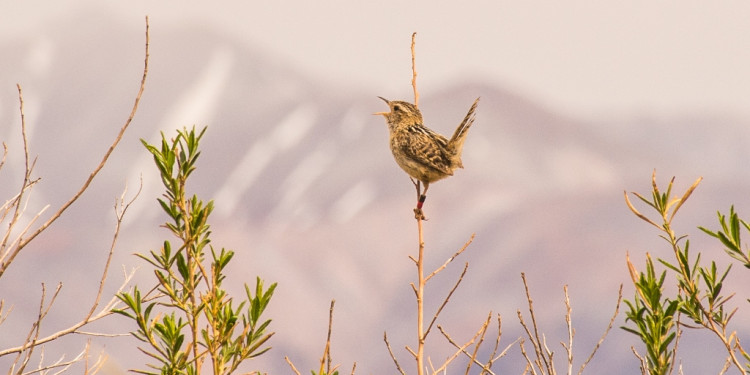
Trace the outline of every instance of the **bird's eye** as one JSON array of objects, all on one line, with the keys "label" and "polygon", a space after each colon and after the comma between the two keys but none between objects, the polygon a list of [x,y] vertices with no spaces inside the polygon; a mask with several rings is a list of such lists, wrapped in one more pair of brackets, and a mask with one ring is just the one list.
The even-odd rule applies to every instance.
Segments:
[{"label": "bird's eye", "polygon": [[400,105],[394,105],[393,109],[394,113],[396,111],[401,111],[402,109]]}]

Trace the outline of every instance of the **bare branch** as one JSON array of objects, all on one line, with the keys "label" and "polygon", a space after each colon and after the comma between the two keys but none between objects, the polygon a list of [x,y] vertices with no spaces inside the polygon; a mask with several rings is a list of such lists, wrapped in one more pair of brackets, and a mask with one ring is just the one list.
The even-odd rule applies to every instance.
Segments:
[{"label": "bare branch", "polygon": [[[65,203],[50,218],[28,237],[20,241],[14,251],[16,253],[22,249],[37,236],[49,227],[54,222],[74,203],[78,200],[88,188],[93,180],[98,174],[107,162],[109,157],[119,143],[128,127],[129,127],[136,113],[143,93],[145,89],[145,85],[148,72],[149,56],[149,26],[148,17],[146,17],[146,33],[144,68],[140,85],[135,101],[128,118],[117,134],[114,140],[98,165],[84,182],[80,189]],[[0,277],[8,265],[4,263],[0,268]],[[27,158],[27,166],[28,164],[28,156]]]},{"label": "bare branch", "polygon": [[446,268],[449,263],[451,262],[468,248],[468,247],[473,241],[475,236],[475,232],[474,234],[472,234],[470,238],[456,253],[446,260],[446,261],[443,265],[438,268],[425,278],[425,281],[427,281],[437,274],[439,272]]},{"label": "bare branch", "polygon": [[584,369],[595,355],[600,346],[603,342],[611,329],[619,312],[620,304],[622,300],[622,295],[623,285],[621,284],[619,288],[618,294],[618,298],[616,304],[615,310],[613,314],[605,331],[597,343],[589,356],[583,364],[582,364],[578,373],[580,375],[582,374]]},{"label": "bare branch", "polygon": [[[528,373],[530,370],[530,373],[536,375],[537,373],[535,369],[534,364],[528,355],[526,351],[524,345],[525,341],[522,337],[518,339],[520,340],[519,345],[522,355],[525,359],[527,363],[526,370],[525,368],[524,374]],[[522,322],[522,324],[527,331],[528,334],[528,329],[526,329],[526,327]],[[520,310],[518,312],[521,319]]]},{"label": "bare branch", "polygon": [[567,347],[563,344],[562,346],[566,349],[567,355],[568,365],[568,369],[567,374],[572,374],[573,360],[573,353],[572,348],[573,346],[574,332],[572,324],[572,310],[569,297],[568,290],[568,286],[564,284],[564,293],[565,297],[566,313],[565,318],[568,331],[568,343]]},{"label": "bare branch", "polygon": [[138,190],[133,198],[125,204],[124,198],[127,192],[127,186],[118,200],[116,200],[114,207],[116,219],[116,223],[115,230],[106,262],[100,279],[99,286],[95,300],[88,314],[84,319],[84,321],[88,320],[94,313],[100,302],[108,272],[119,235],[123,218],[128,209],[141,193],[143,185],[141,179]]},{"label": "bare branch", "polygon": [[450,298],[457,288],[462,281],[467,271],[468,267],[468,262],[467,262],[461,274],[451,290],[450,290],[448,294],[441,305],[435,313],[422,338],[426,338],[435,322],[438,316],[442,310],[447,304]]},{"label": "bare branch", "polygon": [[[6,250],[7,241],[11,234],[23,211],[21,208],[23,200],[23,196],[30,184],[32,168],[29,161],[28,140],[26,132],[26,123],[25,119],[23,95],[21,85],[17,84],[18,95],[19,99],[19,109],[21,121],[21,131],[24,154],[24,176],[21,187],[16,199],[12,205],[14,212],[12,217],[8,225],[7,231],[3,238],[2,243],[0,243],[0,251],[4,260],[0,265],[0,276],[1,278],[7,268],[11,263],[20,250],[18,246],[14,249],[10,250]],[[9,259],[4,259],[8,254],[9,252]]]},{"label": "bare branch", "polygon": [[[465,351],[466,347],[472,344],[481,333],[482,329],[473,336],[472,339],[467,342],[463,345],[459,347],[450,337],[443,329],[439,324],[438,326],[439,331],[448,339],[450,343],[457,347],[458,350],[445,360],[444,363],[435,371],[437,372],[445,370],[450,362],[452,362],[457,356],[463,352],[470,356],[471,360],[477,360],[474,358]],[[470,361],[468,366],[471,366],[471,361]]]},{"label": "bare branch", "polygon": [[392,349],[389,342],[387,338],[387,333],[384,332],[384,341],[385,343],[391,358],[393,361],[397,369],[401,375],[406,375],[406,374],[402,369],[393,353]]},{"label": "bare branch", "polygon": [[[84,321],[83,320],[69,327],[34,341],[33,345],[38,346],[72,333],[91,334],[79,331],[80,328],[86,325],[101,319],[113,313],[112,311],[118,304],[120,302],[116,295],[121,292],[130,281],[135,273],[131,272],[130,274],[126,275],[125,279],[118,290],[112,298],[102,309],[98,314],[91,316],[88,320]],[[26,342],[24,345],[5,349],[0,352],[0,357],[14,353],[20,353],[27,349],[31,343]]]},{"label": "bare branch", "polygon": [[530,294],[527,282],[525,277],[525,273],[521,273],[521,274],[529,308],[532,326],[534,332],[533,336],[523,320],[520,310],[518,312],[519,319],[534,347],[537,357],[537,361],[542,361],[537,364],[541,365],[541,362],[544,362],[544,368],[550,368],[546,355],[542,351],[542,344],[543,342],[540,338],[533,308],[533,301]]},{"label": "bare branch", "polygon": [[412,85],[414,93],[414,103],[415,107],[418,107],[419,94],[417,88],[416,82],[417,74],[415,60],[415,44],[416,32],[412,33],[411,44],[412,68]]},{"label": "bare branch", "polygon": [[298,371],[294,365],[288,357],[288,356],[283,357],[290,366],[293,372],[297,375],[301,375],[299,371]]}]

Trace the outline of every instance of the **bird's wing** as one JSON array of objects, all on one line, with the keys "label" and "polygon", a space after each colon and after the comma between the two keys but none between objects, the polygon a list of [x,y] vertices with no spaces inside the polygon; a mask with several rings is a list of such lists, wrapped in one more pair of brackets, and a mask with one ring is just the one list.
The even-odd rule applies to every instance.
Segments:
[{"label": "bird's wing", "polygon": [[406,130],[410,133],[409,142],[400,143],[399,147],[408,158],[425,166],[431,168],[448,175],[452,175],[451,162],[449,156],[446,151],[447,139],[441,135],[423,126],[411,126]]}]

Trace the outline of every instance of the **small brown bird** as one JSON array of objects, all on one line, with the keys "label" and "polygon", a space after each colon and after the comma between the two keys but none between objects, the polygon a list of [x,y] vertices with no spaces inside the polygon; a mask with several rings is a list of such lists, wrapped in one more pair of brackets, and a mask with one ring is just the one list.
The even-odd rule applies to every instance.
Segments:
[{"label": "small brown bird", "polygon": [[430,183],[452,176],[455,169],[463,167],[461,156],[463,145],[468,131],[474,121],[474,112],[478,104],[479,98],[474,101],[467,114],[450,139],[448,139],[424,126],[421,113],[415,105],[402,101],[392,101],[379,97],[388,104],[391,112],[380,112],[375,114],[385,116],[389,130],[389,141],[391,150],[397,163],[408,175],[424,184],[424,190],[419,198],[418,209],[422,206]]}]

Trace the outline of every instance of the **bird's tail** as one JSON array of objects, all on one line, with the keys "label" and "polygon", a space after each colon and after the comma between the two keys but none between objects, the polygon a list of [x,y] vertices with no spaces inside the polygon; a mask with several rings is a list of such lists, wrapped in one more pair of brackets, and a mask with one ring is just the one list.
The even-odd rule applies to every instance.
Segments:
[{"label": "bird's tail", "polygon": [[474,102],[460,125],[459,125],[450,139],[448,145],[457,161],[458,166],[462,167],[461,156],[463,145],[468,131],[475,119],[474,113],[480,99],[478,97]]}]

